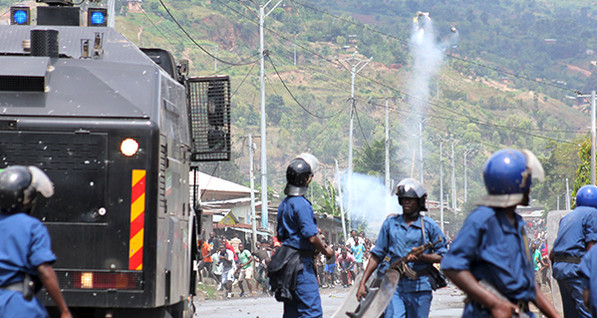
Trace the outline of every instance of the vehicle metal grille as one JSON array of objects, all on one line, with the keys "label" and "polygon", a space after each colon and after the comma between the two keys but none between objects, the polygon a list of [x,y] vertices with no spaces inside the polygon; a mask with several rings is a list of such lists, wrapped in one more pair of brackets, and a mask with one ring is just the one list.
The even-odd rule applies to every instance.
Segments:
[{"label": "vehicle metal grille", "polygon": [[69,133],[18,131],[1,131],[0,136],[0,168],[12,165],[34,165],[45,171],[54,184],[55,194],[51,200],[41,200],[38,204],[34,215],[44,221],[55,222],[98,222],[97,209],[105,205],[105,193],[107,178],[107,135],[94,133],[77,134],[73,132]]},{"label": "vehicle metal grille", "polygon": [[189,101],[191,118],[192,146],[192,161],[217,161],[230,160],[231,143],[230,142],[231,133],[230,124],[230,82],[228,76],[218,77],[190,78],[188,84],[188,97]]}]

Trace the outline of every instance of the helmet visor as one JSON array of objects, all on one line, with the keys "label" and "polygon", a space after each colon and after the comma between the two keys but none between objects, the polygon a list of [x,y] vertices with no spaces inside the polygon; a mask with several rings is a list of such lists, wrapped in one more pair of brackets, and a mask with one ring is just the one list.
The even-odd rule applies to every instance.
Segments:
[{"label": "helmet visor", "polygon": [[526,167],[528,172],[530,172],[531,176],[542,182],[543,180],[544,182],[545,175],[544,170],[540,162],[536,156],[535,157],[534,153],[529,150],[525,149],[521,150],[521,151],[525,156],[527,160]]},{"label": "helmet visor", "polygon": [[310,167],[313,174],[314,174],[318,171],[319,167],[319,162],[316,157],[309,153],[302,153],[295,158],[298,158],[303,159]]},{"label": "helmet visor", "polygon": [[51,197],[54,193],[54,188],[53,184],[49,178],[42,170],[37,167],[33,166],[28,166],[28,169],[32,176],[31,185],[35,190],[41,194],[46,198]]}]

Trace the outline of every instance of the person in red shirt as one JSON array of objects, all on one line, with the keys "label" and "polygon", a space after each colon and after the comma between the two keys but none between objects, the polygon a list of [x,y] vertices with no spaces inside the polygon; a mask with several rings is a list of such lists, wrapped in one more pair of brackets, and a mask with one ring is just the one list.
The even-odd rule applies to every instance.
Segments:
[{"label": "person in red shirt", "polygon": [[234,255],[234,260],[235,262],[238,261],[238,257],[236,252],[235,252],[234,248],[230,243],[228,240],[224,239],[222,241],[225,245],[226,249],[231,250]]},{"label": "person in red shirt", "polygon": [[202,268],[207,272],[206,276],[214,279],[219,284],[219,279],[214,275],[213,270],[212,246],[206,241],[200,240],[198,245],[199,245],[201,252],[203,258],[198,267],[199,280],[202,281],[203,276],[202,273]]}]

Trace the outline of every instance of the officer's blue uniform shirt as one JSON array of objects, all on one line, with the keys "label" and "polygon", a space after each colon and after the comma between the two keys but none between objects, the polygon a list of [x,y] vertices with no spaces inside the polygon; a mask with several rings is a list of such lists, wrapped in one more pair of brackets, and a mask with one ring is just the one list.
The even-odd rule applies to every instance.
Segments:
[{"label": "officer's blue uniform shirt", "polygon": [[[50,237],[46,228],[39,220],[22,213],[10,215],[0,214],[0,287],[22,281],[25,273],[37,276],[37,267],[42,264],[54,262],[56,258],[51,249]],[[0,317],[46,317],[48,313],[36,297],[31,301],[26,301],[23,297],[21,292],[0,290]]]},{"label": "officer's blue uniform shirt", "polygon": [[484,280],[492,285],[505,296],[512,301],[534,301],[536,297],[534,274],[534,270],[524,235],[524,222],[521,216],[515,213],[516,227],[510,223],[504,214],[489,207],[479,206],[466,219],[461,229],[450,246],[450,250],[443,258],[441,264],[441,270],[469,270],[477,280]]},{"label": "officer's blue uniform shirt", "polygon": [[277,222],[277,233],[284,245],[300,249],[313,250],[313,246],[308,240],[308,238],[318,234],[317,221],[310,203],[307,199],[302,196],[287,196],[278,207]]},{"label": "officer's blue uniform shirt", "polygon": [[[306,250],[313,250],[313,246],[308,240],[308,238],[318,234],[317,221],[310,203],[307,199],[302,196],[287,196],[278,207],[277,224],[277,233],[283,244],[294,248]],[[300,257],[303,264],[303,270],[298,273],[296,279],[296,286],[293,292],[294,301],[284,302],[284,318],[294,318],[298,317],[307,318],[319,318],[323,315],[314,264],[312,257]]]},{"label": "officer's blue uniform shirt", "polygon": [[[562,219],[559,226],[558,234],[553,246],[553,252],[555,255],[560,254],[581,258],[585,253],[586,249],[586,243],[592,241],[597,241],[597,209],[586,206],[581,206],[576,208]],[[559,262],[553,263],[553,276],[557,279],[563,279],[577,276],[578,265],[573,263]]]},{"label": "officer's blue uniform shirt", "polygon": [[590,310],[592,317],[597,317],[597,248],[593,247],[586,254],[581,260],[579,273],[580,271],[582,282],[582,289],[590,291],[590,303],[591,307]]},{"label": "officer's blue uniform shirt", "polygon": [[[394,215],[385,220],[380,230],[376,244],[371,253],[376,255],[382,262],[387,255],[390,264],[406,255],[414,248],[422,245],[430,241],[435,242],[440,236],[442,241],[436,245],[433,251],[426,251],[426,253],[434,253],[441,255],[446,254],[446,240],[438,225],[430,218],[422,215],[408,226],[401,215]],[[408,292],[431,291],[432,289],[427,275],[424,275],[415,280],[404,277],[401,278],[398,285],[398,289],[403,292]],[[433,265],[423,262],[417,262],[413,263],[408,263],[415,271],[419,271]],[[425,224],[426,240],[427,241],[423,242],[421,226],[421,218],[423,218]]]}]

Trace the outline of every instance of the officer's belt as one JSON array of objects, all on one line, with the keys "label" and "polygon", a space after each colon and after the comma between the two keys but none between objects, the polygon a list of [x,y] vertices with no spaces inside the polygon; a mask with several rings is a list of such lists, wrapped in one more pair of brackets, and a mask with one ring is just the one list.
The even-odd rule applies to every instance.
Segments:
[{"label": "officer's belt", "polygon": [[554,263],[559,262],[569,263],[578,264],[581,262],[581,257],[572,256],[567,254],[554,254],[554,258],[553,261]]},{"label": "officer's belt", "polygon": [[19,281],[21,282],[17,282],[2,286],[0,286],[0,290],[16,291],[23,292],[25,286],[24,281]]}]

